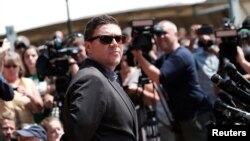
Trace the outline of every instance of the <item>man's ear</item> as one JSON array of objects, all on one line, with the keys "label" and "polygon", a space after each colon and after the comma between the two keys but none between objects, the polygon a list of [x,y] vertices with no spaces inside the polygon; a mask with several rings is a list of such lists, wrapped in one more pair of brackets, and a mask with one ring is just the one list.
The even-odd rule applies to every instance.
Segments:
[{"label": "man's ear", "polygon": [[90,53],[91,51],[91,43],[89,41],[85,41],[84,44],[86,51],[86,52]]}]

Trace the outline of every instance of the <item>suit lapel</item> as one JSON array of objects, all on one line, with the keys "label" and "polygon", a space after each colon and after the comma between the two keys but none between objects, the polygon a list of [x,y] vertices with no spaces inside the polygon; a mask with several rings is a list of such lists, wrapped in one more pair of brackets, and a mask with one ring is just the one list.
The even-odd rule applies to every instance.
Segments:
[{"label": "suit lapel", "polygon": [[134,122],[135,127],[134,132],[136,133],[136,137],[138,137],[138,126],[137,119],[137,115],[133,106],[132,107],[133,103],[132,102],[124,91],[116,81],[112,81],[108,79],[108,80],[111,85],[116,91],[124,102],[128,108],[134,120],[133,122]]},{"label": "suit lapel", "polygon": [[129,110],[129,111],[132,116],[134,120],[133,121],[135,126],[134,131],[135,135],[138,141],[139,136],[138,132],[138,128],[137,115],[133,106],[133,104],[129,97],[127,95],[119,84],[115,81],[111,81],[109,78],[108,74],[107,74],[105,69],[98,64],[98,63],[93,60],[89,59],[86,59],[84,63],[82,64],[81,68],[89,66],[93,66],[97,68],[101,73],[103,73],[104,76],[106,76],[106,78],[110,84],[119,95],[126,105]]}]

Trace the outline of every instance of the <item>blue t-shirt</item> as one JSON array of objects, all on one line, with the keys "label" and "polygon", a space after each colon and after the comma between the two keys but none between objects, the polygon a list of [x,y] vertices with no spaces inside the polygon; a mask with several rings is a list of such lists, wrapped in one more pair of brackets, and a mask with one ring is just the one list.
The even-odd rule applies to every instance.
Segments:
[{"label": "blue t-shirt", "polygon": [[211,105],[203,91],[201,89],[198,79],[195,63],[192,53],[186,48],[181,46],[176,50],[168,54],[163,56],[156,61],[156,66],[160,68],[160,83],[162,84],[168,95],[169,99],[168,103],[171,110],[175,119],[180,120],[186,120],[191,119],[198,113],[202,113],[211,110]]}]

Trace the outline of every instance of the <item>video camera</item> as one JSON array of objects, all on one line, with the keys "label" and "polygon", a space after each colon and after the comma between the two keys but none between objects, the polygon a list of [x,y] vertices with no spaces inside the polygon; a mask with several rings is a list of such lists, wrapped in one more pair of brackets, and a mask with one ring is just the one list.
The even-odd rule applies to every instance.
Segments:
[{"label": "video camera", "polygon": [[132,31],[132,36],[133,40],[132,45],[134,49],[138,49],[142,50],[143,53],[147,53],[152,49],[153,43],[152,45],[152,40],[154,36],[154,35],[159,36],[166,33],[162,28],[156,25],[154,25],[154,19],[136,19],[138,20],[133,20],[131,21]]},{"label": "video camera", "polygon": [[235,64],[236,62],[235,58],[237,54],[238,37],[237,30],[234,26],[233,23],[233,21],[227,18],[224,18],[224,22],[223,29],[220,29],[215,31],[215,35],[217,38],[221,38],[222,42],[220,45],[220,51],[219,53],[221,57],[224,57],[228,59]]},{"label": "video camera", "polygon": [[154,19],[137,19],[131,21],[132,31],[132,45],[131,45],[126,53],[126,54],[128,57],[128,64],[131,66],[135,66],[135,64],[133,56],[131,52],[132,50],[137,49],[135,50],[140,50],[143,52],[143,56],[150,62],[151,62],[152,64],[153,60],[149,55],[150,50],[151,51],[153,47],[153,43],[152,40],[154,39],[154,35],[159,36],[160,36],[166,33],[162,28],[156,25],[154,25]]},{"label": "video camera", "polygon": [[69,70],[68,57],[71,56],[77,55],[80,51],[81,50],[77,47],[69,47],[63,44],[66,44],[58,37],[54,37],[54,39],[50,41],[46,41],[39,49],[40,54],[37,61],[36,66],[39,79],[42,80],[47,76],[65,76]]}]

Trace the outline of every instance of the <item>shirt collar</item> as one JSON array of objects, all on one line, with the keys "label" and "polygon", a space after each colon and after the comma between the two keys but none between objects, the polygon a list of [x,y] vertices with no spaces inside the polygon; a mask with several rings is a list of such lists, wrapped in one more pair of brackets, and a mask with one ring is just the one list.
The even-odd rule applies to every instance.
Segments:
[{"label": "shirt collar", "polygon": [[115,81],[119,78],[118,77],[117,73],[109,69],[108,69],[104,66],[100,64],[91,58],[89,56],[89,59],[97,63],[99,67],[100,66],[101,67],[105,76],[109,78],[107,79],[110,79],[111,81]]}]

